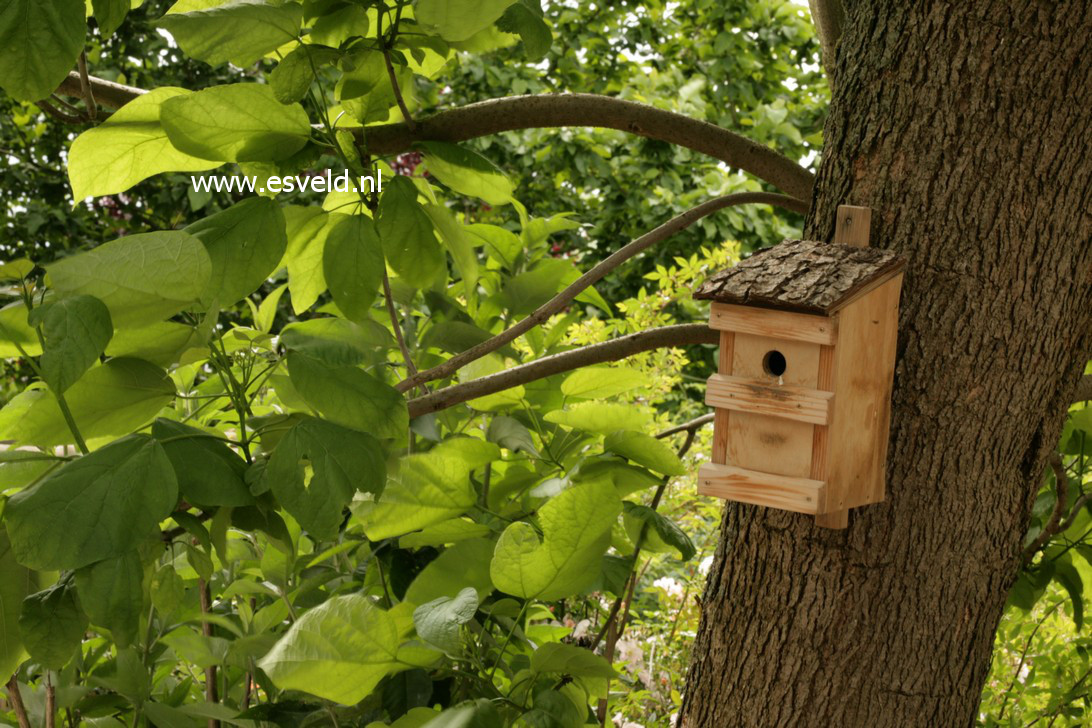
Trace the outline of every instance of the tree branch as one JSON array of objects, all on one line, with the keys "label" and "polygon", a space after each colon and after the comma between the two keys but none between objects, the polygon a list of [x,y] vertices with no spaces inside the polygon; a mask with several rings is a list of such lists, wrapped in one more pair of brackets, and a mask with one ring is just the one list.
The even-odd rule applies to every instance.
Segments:
[{"label": "tree branch", "polygon": [[635,354],[660,348],[717,343],[719,335],[705,324],[684,324],[657,328],[556,354],[491,375],[441,389],[408,401],[410,418],[442,410],[461,403],[559,373],[594,364],[618,360]]},{"label": "tree branch", "polygon": [[1092,375],[1084,375],[1079,382],[1073,398],[1073,403],[1092,400]]},{"label": "tree branch", "polygon": [[[370,155],[385,155],[403,152],[419,141],[438,141],[457,142],[511,130],[576,126],[610,128],[682,146],[708,155],[747,172],[774,185],[789,195],[806,201],[811,199],[814,176],[810,171],[778,152],[713,124],[643,104],[607,96],[591,94],[543,94],[499,98],[442,111],[428,118],[415,120],[415,129],[405,122],[367,127],[367,144]],[[117,108],[146,91],[88,77],[98,103]],[[79,73],[71,73],[57,91],[81,98]]]},{"label": "tree branch", "polygon": [[17,675],[13,674],[7,683],[7,687],[11,704],[20,728],[31,728],[31,726],[25,706],[20,691]]},{"label": "tree branch", "polygon": [[[88,76],[88,83],[93,94],[99,104],[115,109],[148,92],[144,89],[116,83],[93,76]],[[78,72],[72,71],[57,89],[56,93],[83,99],[81,77]]]},{"label": "tree branch", "polygon": [[1056,453],[1052,453],[1049,459],[1049,464],[1054,473],[1056,482],[1056,502],[1050,520],[1044,526],[1034,541],[1023,551],[1023,563],[1028,564],[1053,536],[1062,530],[1060,526],[1063,513],[1068,501],[1068,478],[1060,456]]},{"label": "tree branch", "polygon": [[626,261],[706,216],[726,207],[750,203],[761,203],[774,205],[805,214],[808,206],[806,202],[775,193],[750,192],[727,195],[708,201],[677,216],[673,219],[629,243],[596,265],[528,316],[500,333],[450,358],[441,364],[406,378],[395,387],[403,392],[423,383],[448,376],[470,363],[501,348],[533,328],[545,322],[568,306],[579,294]]},{"label": "tree branch", "polygon": [[687,422],[660,432],[654,436],[658,439],[662,439],[681,432],[692,432],[714,421],[715,415],[710,413],[691,420]]},{"label": "tree branch", "polygon": [[822,54],[822,61],[829,80],[833,78],[836,48],[844,27],[845,19],[845,10],[842,0],[809,0],[809,4],[813,21],[820,43]]}]

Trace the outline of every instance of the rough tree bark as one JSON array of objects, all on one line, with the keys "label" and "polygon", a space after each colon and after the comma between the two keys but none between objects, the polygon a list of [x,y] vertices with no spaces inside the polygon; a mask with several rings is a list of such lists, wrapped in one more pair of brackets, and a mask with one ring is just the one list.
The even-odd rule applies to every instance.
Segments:
[{"label": "rough tree bark", "polygon": [[1088,100],[1092,95],[1092,4],[1089,0],[921,2],[862,0],[850,4],[838,54],[838,83],[826,129],[825,153],[806,236],[830,241],[839,202],[873,207],[873,245],[899,250],[909,261],[902,299],[886,502],[852,512],[847,532],[820,530],[809,517],[735,504],[726,506],[721,540],[707,585],[680,724],[689,728],[732,726],[966,726],[974,723],[999,618],[1018,569],[1030,508],[1092,344],[1092,155]]}]

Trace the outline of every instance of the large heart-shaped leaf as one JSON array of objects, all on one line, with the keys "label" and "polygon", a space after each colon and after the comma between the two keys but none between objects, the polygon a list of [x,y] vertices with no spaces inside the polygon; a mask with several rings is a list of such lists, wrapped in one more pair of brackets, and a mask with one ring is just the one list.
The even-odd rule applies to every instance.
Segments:
[{"label": "large heart-shaped leaf", "polygon": [[199,240],[183,231],[161,231],[126,236],[83,253],[64,258],[48,266],[48,282],[61,296],[90,295],[100,299],[109,309],[114,326],[119,328],[146,325],[163,320],[198,302],[210,279],[211,265],[209,256]]},{"label": "large heart-shaped leaf", "polygon": [[65,465],[31,488],[17,493],[9,500],[4,513],[7,529],[16,558],[23,565],[40,570],[74,569],[129,552],[156,529],[158,523],[169,515],[177,501],[177,484],[171,464],[159,443],[147,435],[136,434],[126,437]]},{"label": "large heart-shaped leaf", "polygon": [[551,600],[564,598],[579,592],[593,582],[598,575],[599,562],[609,544],[610,532],[621,508],[621,502],[612,486],[601,481],[570,488],[548,502],[539,511],[542,536],[527,522],[514,522],[503,532],[497,544],[491,567],[492,580],[498,589],[518,597]]}]

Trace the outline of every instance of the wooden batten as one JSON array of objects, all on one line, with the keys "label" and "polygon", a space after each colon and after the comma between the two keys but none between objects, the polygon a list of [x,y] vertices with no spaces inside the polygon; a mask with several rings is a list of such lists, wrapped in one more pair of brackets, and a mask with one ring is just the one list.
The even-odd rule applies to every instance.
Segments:
[{"label": "wooden batten", "polygon": [[833,393],[798,387],[772,385],[766,381],[721,374],[714,374],[707,381],[706,403],[712,407],[783,418],[819,425],[828,425]]},{"label": "wooden batten", "polygon": [[897,315],[902,278],[900,274],[839,312],[842,324],[838,346],[834,349],[833,388],[837,395],[837,406],[829,429],[827,479],[831,486],[829,502],[831,510],[851,508],[884,500],[886,455],[888,446],[891,411],[891,394],[897,339]]},{"label": "wooden batten", "polygon": [[831,317],[713,302],[711,306],[710,319],[710,327],[716,330],[736,332],[789,340],[831,345],[835,343],[836,333],[836,320]]},{"label": "wooden batten", "polygon": [[[713,463],[722,464],[727,463],[727,453],[729,442],[730,410],[717,408],[714,415],[714,433],[712,459]],[[720,334],[719,357],[718,371],[723,374],[732,374],[735,333],[723,330]]]},{"label": "wooden batten", "polygon": [[699,494],[730,500],[794,511],[807,514],[821,513],[825,508],[825,484],[811,479],[781,476],[725,465],[707,463],[700,468],[698,479],[698,490]]}]

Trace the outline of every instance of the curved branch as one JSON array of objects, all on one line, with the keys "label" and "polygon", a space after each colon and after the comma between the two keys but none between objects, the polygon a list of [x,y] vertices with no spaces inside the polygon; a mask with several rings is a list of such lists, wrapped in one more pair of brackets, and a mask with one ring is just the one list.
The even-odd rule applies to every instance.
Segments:
[{"label": "curved branch", "polygon": [[448,387],[408,401],[410,418],[442,410],[461,403],[559,373],[594,364],[618,360],[635,354],[660,348],[677,347],[698,344],[716,344],[719,334],[704,324],[684,324],[657,328],[556,354],[491,375]]},{"label": "curved branch", "polygon": [[1092,375],[1083,375],[1079,382],[1072,401],[1075,403],[1085,401],[1092,400]]},{"label": "curved branch", "polygon": [[398,384],[397,389],[404,392],[420,384],[448,376],[464,366],[504,346],[561,311],[581,293],[624,262],[714,212],[726,207],[750,203],[761,203],[779,206],[803,214],[807,213],[807,203],[780,194],[760,192],[747,192],[727,195],[713,199],[687,211],[631,242],[603,260],[525,318],[498,334],[452,357],[441,364],[409,377]]},{"label": "curved branch", "polygon": [[707,424],[712,423],[715,418],[715,413],[710,413],[693,419],[687,422],[670,428],[660,432],[655,435],[656,439],[661,439],[683,432],[694,432]]},{"label": "curved branch", "polygon": [[678,145],[703,153],[746,171],[797,198],[810,200],[815,177],[811,172],[777,151],[710,123],[646,105],[613,97],[593,94],[544,94],[498,98],[440,112],[430,117],[416,120],[416,129],[412,130],[404,123],[369,126],[366,131],[368,150],[374,154],[392,154],[404,151],[416,142],[429,140],[457,142],[507,131],[535,128],[560,127],[594,127],[609,128]]},{"label": "curved branch", "polygon": [[[797,199],[810,200],[815,177],[811,172],[778,152],[713,124],[643,104],[608,96],[589,94],[545,94],[498,98],[440,112],[430,117],[415,120],[413,129],[405,122],[367,127],[367,150],[374,155],[396,154],[405,151],[418,141],[438,141],[457,142],[511,130],[574,126],[610,128],[679,145],[711,156],[770,183]],[[99,103],[117,108],[147,91],[89,76],[90,84]],[[79,73],[70,73],[57,92],[82,98]]]},{"label": "curved branch", "polygon": [[819,39],[822,53],[822,61],[829,78],[833,78],[836,48],[842,32],[845,21],[845,10],[842,0],[809,0],[812,19]]}]

